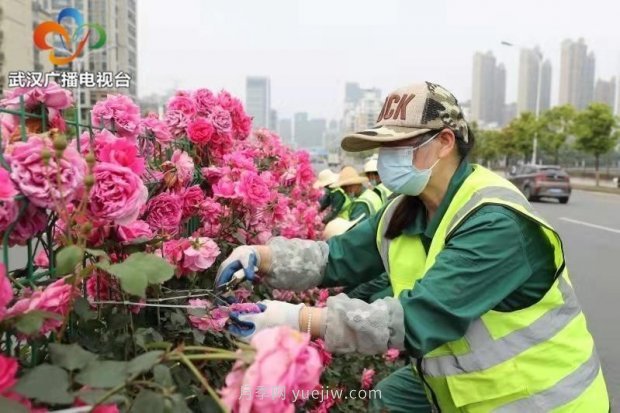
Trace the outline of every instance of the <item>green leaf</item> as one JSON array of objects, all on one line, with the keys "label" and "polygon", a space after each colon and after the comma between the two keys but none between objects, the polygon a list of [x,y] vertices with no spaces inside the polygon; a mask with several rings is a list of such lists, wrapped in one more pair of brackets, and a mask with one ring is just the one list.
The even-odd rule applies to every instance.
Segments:
[{"label": "green leaf", "polygon": [[119,361],[93,361],[86,366],[75,378],[78,383],[95,388],[110,388],[115,387],[125,382],[127,375],[127,363]]},{"label": "green leaf", "polygon": [[163,336],[159,332],[152,328],[138,328],[135,332],[134,336],[136,344],[137,345],[146,350],[146,346],[154,342],[163,342]]},{"label": "green leaf", "polygon": [[75,245],[71,245],[66,247],[65,247],[58,252],[56,256],[56,274],[61,276],[69,274],[73,272],[75,268],[81,261],[84,253],[83,249]]},{"label": "green leaf", "polygon": [[[166,413],[191,413],[191,411],[188,407],[183,396],[179,392],[170,396],[167,401],[166,408]],[[217,405],[217,409],[205,410],[206,411],[221,411]]]},{"label": "green leaf", "polygon": [[84,250],[89,254],[94,257],[108,257],[108,255],[104,250],[96,249],[90,249],[88,248]]},{"label": "green leaf", "polygon": [[13,400],[0,396],[0,412],[15,413],[29,413],[29,409],[23,405]]},{"label": "green leaf", "polygon": [[148,284],[160,284],[172,277],[175,269],[166,261],[160,257],[142,252],[138,252],[129,256],[124,262],[116,264],[110,265],[103,263],[96,265],[120,279],[122,289],[133,295],[141,297],[145,297],[145,291]]},{"label": "green leaf", "polygon": [[73,402],[74,398],[68,391],[69,385],[69,376],[67,372],[60,367],[47,364],[43,364],[36,367],[21,378],[13,389],[16,392],[27,397],[44,403],[55,404],[69,404]]},{"label": "green leaf", "polygon": [[[108,393],[108,390],[98,389],[93,389],[83,390],[83,389],[78,392],[74,393],[74,397],[79,397],[80,400],[88,404],[94,405]],[[117,393],[107,398],[105,404],[109,404],[113,403],[118,404],[125,403],[127,400],[127,396]]]},{"label": "green leaf", "polygon": [[164,351],[151,351],[141,355],[129,361],[127,371],[128,374],[131,375],[148,372],[157,364],[161,361]]},{"label": "green leaf", "polygon": [[49,346],[50,354],[52,363],[65,369],[70,371],[83,369],[87,364],[96,359],[96,355],[83,349],[78,344],[70,344],[68,345],[55,343],[51,343]]},{"label": "green leaf", "polygon": [[154,413],[165,413],[165,398],[161,395],[152,391],[148,390],[142,390],[135,399],[134,403],[130,412],[135,413],[141,413],[145,412]]},{"label": "green leaf", "polygon": [[22,315],[18,317],[15,326],[17,330],[26,335],[31,335],[35,334],[39,332],[45,320],[51,318],[59,320],[63,320],[60,315],[53,313],[44,311],[34,310]]},{"label": "green leaf", "polygon": [[157,364],[153,369],[153,374],[155,382],[165,387],[171,387],[175,385],[170,372],[170,368],[162,364]]},{"label": "green leaf", "polygon": [[97,313],[91,310],[88,300],[82,297],[77,297],[74,302],[73,310],[79,318],[86,321],[93,320],[97,318]]}]

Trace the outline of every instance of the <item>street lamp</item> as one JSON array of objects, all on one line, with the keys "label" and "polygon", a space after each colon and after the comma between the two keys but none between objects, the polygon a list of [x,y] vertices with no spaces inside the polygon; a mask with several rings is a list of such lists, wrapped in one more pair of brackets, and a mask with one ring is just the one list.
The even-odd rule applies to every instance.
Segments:
[{"label": "street lamp", "polygon": [[[542,53],[537,49],[533,49],[538,60],[537,89],[535,111],[535,117],[537,121],[540,114],[541,88],[542,80],[543,58]],[[534,166],[537,162],[537,152],[538,142],[537,135],[535,132],[533,139],[533,148],[531,162]],[[509,47],[515,47],[518,45],[505,41],[501,41],[501,45]]]}]

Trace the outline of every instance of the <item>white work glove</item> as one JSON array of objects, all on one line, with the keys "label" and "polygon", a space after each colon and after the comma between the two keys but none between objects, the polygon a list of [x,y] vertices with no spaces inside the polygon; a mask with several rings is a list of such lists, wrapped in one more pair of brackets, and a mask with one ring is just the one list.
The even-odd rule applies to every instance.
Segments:
[{"label": "white work glove", "polygon": [[246,279],[253,281],[260,264],[260,256],[257,250],[254,246],[241,246],[234,249],[227,259],[222,262],[218,269],[215,281],[215,285],[216,289],[221,288],[227,285],[232,281],[237,284]]},{"label": "white work glove", "polygon": [[291,304],[283,301],[265,300],[257,303],[266,309],[259,313],[246,313],[242,314],[233,312],[229,315],[232,322],[228,328],[229,332],[241,340],[245,341],[249,341],[257,332],[268,328],[280,326],[287,326],[295,330],[299,331],[299,322],[300,312],[305,304]]}]

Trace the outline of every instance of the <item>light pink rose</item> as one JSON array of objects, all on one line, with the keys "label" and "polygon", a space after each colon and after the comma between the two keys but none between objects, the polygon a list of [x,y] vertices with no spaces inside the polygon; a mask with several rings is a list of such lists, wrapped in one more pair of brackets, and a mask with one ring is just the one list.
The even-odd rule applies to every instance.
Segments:
[{"label": "light pink rose", "polygon": [[363,371],[361,378],[361,388],[364,389],[370,389],[373,385],[373,379],[375,374],[375,370],[373,369],[366,369],[366,367]]},{"label": "light pink rose", "polygon": [[210,115],[212,108],[218,104],[218,99],[210,90],[206,89],[197,89],[192,93],[192,97],[196,107],[198,114],[203,115]]},{"label": "light pink rose", "polygon": [[190,246],[184,250],[184,256],[183,265],[190,271],[194,271],[196,272],[205,270],[211,267],[219,255],[220,251],[218,246],[212,239],[204,237],[195,238],[193,237],[189,237]]},{"label": "light pink rose", "polygon": [[389,362],[393,362],[398,359],[400,355],[400,351],[398,349],[394,348],[390,348],[383,354],[383,358],[387,361]]},{"label": "light pink rose", "polygon": [[273,289],[272,292],[273,298],[276,300],[289,302],[290,301],[295,297],[295,293],[294,292],[289,290],[285,290]]},{"label": "light pink rose", "polygon": [[44,209],[38,208],[31,204],[29,204],[19,218],[9,235],[9,246],[20,245],[26,245],[26,242],[45,230],[47,225],[47,215]]},{"label": "light pink rose", "polygon": [[92,124],[97,127],[104,127],[108,129],[114,130],[119,137],[135,140],[140,132],[140,108],[127,96],[119,94],[117,95],[108,95],[107,98],[96,103],[91,112]]},{"label": "light pink rose", "polygon": [[210,117],[211,122],[216,130],[219,134],[227,135],[232,132],[232,120],[229,112],[221,107],[217,106],[213,108]]},{"label": "light pink rose", "polygon": [[219,198],[223,198],[234,199],[242,197],[239,191],[237,191],[237,185],[230,178],[226,177],[222,179],[215,183],[212,187],[214,197]]},{"label": "light pink rose", "polygon": [[0,354],[0,394],[2,394],[9,390],[16,382],[17,380],[18,362],[14,359]]},{"label": "light pink rose", "polygon": [[313,341],[312,340],[311,345],[316,348],[319,353],[321,360],[321,362],[324,367],[328,367],[331,363],[333,359],[332,353],[327,350],[324,339],[317,339]]},{"label": "light pink rose", "polygon": [[145,215],[146,217],[146,222],[150,225],[153,230],[162,232],[169,235],[173,235],[178,233],[183,211],[183,201],[180,195],[174,193],[164,192],[152,198],[147,202]]},{"label": "light pink rose", "polygon": [[196,107],[193,101],[189,96],[181,95],[176,95],[171,98],[168,102],[167,107],[167,111],[179,111],[186,115],[188,118],[193,116],[196,112]]},{"label": "light pink rose", "polygon": [[188,139],[192,142],[200,146],[207,145],[210,141],[215,131],[214,127],[209,120],[201,117],[197,117],[189,123],[187,127],[187,131]]},{"label": "light pink rose", "polygon": [[4,264],[0,262],[0,319],[1,321],[6,311],[7,305],[12,301],[13,297],[13,292],[10,280],[7,276],[6,272],[6,268]]},{"label": "light pink rose", "polygon": [[181,111],[177,110],[170,110],[165,113],[164,120],[169,129],[174,136],[177,137],[181,136],[186,133],[186,129],[190,118]]},{"label": "light pink rose", "polygon": [[189,315],[189,319],[191,324],[196,328],[202,331],[217,332],[223,331],[229,318],[229,313],[227,309],[219,307],[208,312],[202,316]]},{"label": "light pink rose", "polygon": [[12,200],[18,193],[12,181],[11,181],[9,172],[5,169],[0,167],[0,200]]},{"label": "light pink rose", "polygon": [[205,200],[205,196],[203,192],[199,185],[194,185],[184,190],[181,195],[183,200],[183,219],[188,218],[192,216],[200,214],[202,208],[202,204]]},{"label": "light pink rose", "polygon": [[[243,361],[237,361],[226,380],[226,385],[220,392],[223,402],[231,411],[279,413],[294,413],[293,396],[292,390],[300,391],[300,394],[307,394],[318,386],[321,373],[323,369],[318,351],[310,345],[309,336],[286,327],[277,327],[260,331],[253,336],[251,343],[256,350],[254,361],[241,377],[241,371],[243,365]],[[258,387],[267,388],[284,388],[286,392],[284,401],[279,397],[255,398]],[[247,397],[239,397],[242,388],[249,389]]]},{"label": "light pink rose", "polygon": [[269,187],[259,175],[250,171],[245,171],[241,173],[241,178],[237,187],[236,186],[236,191],[241,198],[251,207],[257,207],[265,205],[271,199],[271,192]]},{"label": "light pink rose", "polygon": [[151,240],[154,236],[153,232],[147,222],[141,220],[137,220],[125,226],[119,225],[116,230],[119,241],[123,244],[130,244],[138,240]]},{"label": "light pink rose", "polygon": [[128,168],[105,162],[100,162],[93,168],[95,183],[89,195],[88,210],[93,217],[120,225],[128,225],[137,219],[141,209],[145,205],[148,195],[148,191],[140,177]]},{"label": "light pink rose", "polygon": [[190,182],[193,178],[195,168],[194,163],[191,157],[185,152],[181,150],[176,149],[171,157],[171,161],[174,165],[176,169],[176,173],[177,177],[182,185],[185,185]]},{"label": "light pink rose", "polygon": [[154,113],[149,113],[147,117],[141,119],[141,134],[146,135],[150,134],[154,137],[156,141],[163,145],[166,145],[173,141],[174,139],[167,126],[165,122],[159,119],[158,115]]},{"label": "light pink rose", "polygon": [[234,290],[233,294],[236,300],[240,303],[242,303],[250,297],[252,293],[248,290],[244,288],[238,288]]},{"label": "light pink rose", "polygon": [[20,96],[23,96],[24,103],[26,111],[34,109],[37,105],[42,104],[49,109],[56,110],[60,110],[69,108],[73,102],[72,96],[70,91],[62,88],[55,82],[50,82],[46,87],[32,87],[16,88],[5,93],[6,98],[0,101],[0,106],[6,107],[10,109],[15,109],[19,108],[20,102]]},{"label": "light pink rose", "polygon": [[42,150],[49,150],[53,155],[54,151],[50,139],[36,135],[31,135],[26,142],[18,142],[13,145],[13,150],[10,155],[11,177],[17,184],[21,193],[25,195],[34,205],[45,208],[54,208],[56,202],[61,199],[66,203],[72,201],[82,186],[86,167],[84,159],[71,147],[66,148],[60,160],[54,155],[50,158],[48,165],[44,164],[42,157]]}]

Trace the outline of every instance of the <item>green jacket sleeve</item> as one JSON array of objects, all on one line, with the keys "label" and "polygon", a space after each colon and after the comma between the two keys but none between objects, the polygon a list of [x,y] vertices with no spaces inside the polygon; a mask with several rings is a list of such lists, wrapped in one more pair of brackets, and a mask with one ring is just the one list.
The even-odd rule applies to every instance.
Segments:
[{"label": "green jacket sleeve", "polygon": [[370,211],[368,207],[365,203],[361,202],[353,202],[351,206],[350,216],[349,220],[354,220],[359,217],[363,215],[365,215],[366,218],[370,216]]},{"label": "green jacket sleeve", "polygon": [[329,191],[325,190],[323,195],[320,200],[319,203],[320,208],[319,209],[322,213],[326,208],[330,206],[331,202],[331,195]]},{"label": "green jacket sleeve", "polygon": [[324,217],[323,222],[326,223],[332,220],[337,217],[345,203],[345,196],[340,192],[333,192],[330,197],[331,201],[330,210],[328,214]]},{"label": "green jacket sleeve", "polygon": [[539,300],[554,282],[555,270],[551,245],[537,224],[509,209],[499,206],[485,206],[465,221],[448,241],[445,247],[437,256],[434,264],[412,290],[404,290],[399,298],[405,312],[405,345],[414,357],[420,357],[443,344],[463,337],[471,322],[490,310],[510,311],[528,306]]},{"label": "green jacket sleeve", "polygon": [[354,228],[343,234],[332,238],[328,241],[329,249],[329,255],[322,284],[326,287],[341,286],[354,287],[376,278],[385,272],[376,244],[376,232],[379,218],[381,214],[377,214],[357,224]]}]

